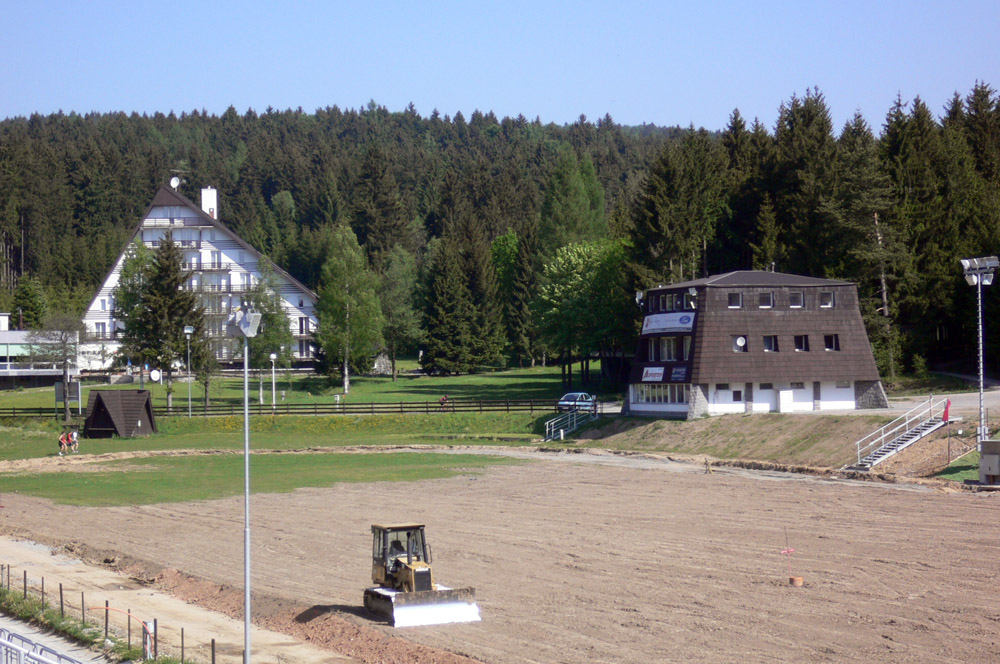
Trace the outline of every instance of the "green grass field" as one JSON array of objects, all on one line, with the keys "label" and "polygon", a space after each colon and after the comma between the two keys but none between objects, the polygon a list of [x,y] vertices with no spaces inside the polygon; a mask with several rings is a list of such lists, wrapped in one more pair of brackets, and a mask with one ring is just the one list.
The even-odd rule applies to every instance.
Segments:
[{"label": "green grass field", "polygon": [[979,481],[979,468],[980,456],[978,451],[973,451],[952,462],[949,466],[935,475],[937,477],[962,483],[967,480],[972,480]]},{"label": "green grass field", "polygon": [[[453,399],[503,400],[508,399],[557,399],[568,390],[562,388],[560,368],[551,366],[453,376],[426,376],[421,374],[403,373],[394,381],[389,377],[352,376],[350,393],[344,398],[341,384],[313,374],[277,372],[275,383],[276,403],[332,403],[338,399],[351,403],[437,402],[444,394]],[[54,388],[33,388],[0,392],[0,408],[23,407],[54,407]],[[243,404],[243,377],[214,377],[209,390],[210,402],[214,404]],[[268,369],[261,374],[251,371],[249,398],[252,403],[271,404],[271,373]],[[151,390],[154,406],[166,406],[166,385],[149,383],[148,376],[142,387]],[[188,395],[188,383],[174,382],[174,407],[186,407]],[[203,384],[195,382],[191,384],[191,402],[198,404],[204,401]],[[85,384],[83,389],[138,389],[139,383],[114,386]],[[594,361],[591,366],[592,376],[599,380],[600,364]],[[574,373],[574,390],[586,390],[580,387],[578,375]],[[616,393],[600,395],[604,398],[621,398]]]},{"label": "green grass field", "polygon": [[[138,505],[196,500],[208,500],[243,494],[244,461],[242,454],[219,454],[202,456],[142,458],[101,463],[85,472],[71,472],[28,474],[7,474],[3,476],[4,490],[45,498],[62,503],[86,506]],[[489,465],[519,463],[511,460],[484,456],[400,452],[375,454],[277,454],[253,455],[251,462],[251,489],[253,493],[282,493],[305,487],[324,487],[343,482],[415,481],[475,473]]]}]

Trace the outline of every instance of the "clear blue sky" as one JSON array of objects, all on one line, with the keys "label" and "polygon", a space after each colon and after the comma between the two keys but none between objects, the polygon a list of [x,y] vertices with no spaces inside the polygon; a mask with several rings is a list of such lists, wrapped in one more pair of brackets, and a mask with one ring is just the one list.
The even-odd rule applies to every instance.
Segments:
[{"label": "clear blue sky", "polygon": [[955,90],[965,96],[978,79],[1000,89],[1000,1],[890,2],[844,0],[840,2],[615,2],[610,0],[569,2],[289,2],[185,0],[113,2],[0,0],[4,36],[0,43],[0,118],[52,112],[177,112],[203,109],[218,115],[231,105],[238,110],[358,108],[373,100],[395,112],[412,102],[422,116],[479,110],[563,124],[585,115],[594,122],[608,112],[617,123],[723,127],[735,107],[749,120],[758,117],[772,130],[780,103],[815,86],[825,95],[837,131],[859,109],[877,134],[897,94],[907,101],[918,95],[939,115]]}]

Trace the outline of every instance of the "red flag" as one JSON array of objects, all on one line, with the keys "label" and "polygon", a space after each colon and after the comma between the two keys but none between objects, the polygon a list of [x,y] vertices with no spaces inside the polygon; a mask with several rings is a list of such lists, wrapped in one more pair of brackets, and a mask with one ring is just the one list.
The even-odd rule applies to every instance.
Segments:
[{"label": "red flag", "polygon": [[948,399],[945,406],[942,417],[942,421],[948,423],[949,421],[949,412],[952,400]]}]

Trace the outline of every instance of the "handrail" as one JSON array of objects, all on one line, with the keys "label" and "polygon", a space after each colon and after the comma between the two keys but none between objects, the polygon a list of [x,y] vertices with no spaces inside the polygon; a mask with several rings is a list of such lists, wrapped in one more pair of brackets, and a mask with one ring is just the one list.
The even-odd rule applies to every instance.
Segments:
[{"label": "handrail", "polygon": [[[0,628],[0,661],[4,662],[13,661],[19,662],[23,661],[27,664],[82,664],[78,659],[64,655],[49,647],[3,628]],[[12,653],[6,652],[12,649]],[[13,654],[13,658],[8,656]]]},{"label": "handrail", "polygon": [[933,395],[929,395],[927,402],[920,404],[891,422],[856,441],[857,463],[861,464],[861,460],[872,448],[880,447],[911,430],[914,424],[919,424],[934,417],[934,409],[940,405],[943,415],[944,407],[949,398],[942,397],[935,401]]},{"label": "handrail", "polygon": [[580,426],[598,417],[599,406],[596,402],[593,407],[585,410],[575,409],[546,422],[546,429],[545,440],[547,441],[555,439],[557,431],[561,433],[572,432]]}]

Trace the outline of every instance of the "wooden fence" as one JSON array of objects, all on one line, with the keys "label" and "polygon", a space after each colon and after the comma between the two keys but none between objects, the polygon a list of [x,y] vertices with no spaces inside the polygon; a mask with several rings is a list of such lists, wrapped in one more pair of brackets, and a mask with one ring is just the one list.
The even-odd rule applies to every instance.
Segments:
[{"label": "wooden fence", "polygon": [[[478,412],[513,412],[546,413],[556,411],[556,401],[546,399],[498,400],[450,399],[443,404],[438,401],[428,402],[366,403],[279,403],[273,407],[268,403],[249,403],[249,410],[252,415],[363,415],[392,414]],[[63,410],[49,407],[9,407],[0,409],[0,417],[41,418],[61,417]],[[243,403],[229,403],[208,405],[192,403],[191,414],[199,416],[234,416],[243,414]],[[154,406],[154,413],[156,417],[188,416],[187,402],[183,400],[175,400],[173,408],[169,410],[162,406]]]}]

